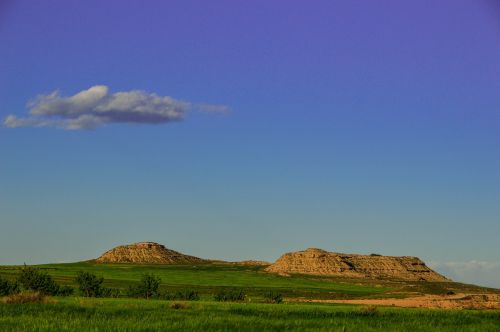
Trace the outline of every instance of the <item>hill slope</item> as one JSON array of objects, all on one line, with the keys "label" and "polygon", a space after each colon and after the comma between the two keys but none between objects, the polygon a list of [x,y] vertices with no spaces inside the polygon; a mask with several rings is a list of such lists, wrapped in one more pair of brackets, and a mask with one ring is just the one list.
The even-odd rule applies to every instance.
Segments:
[{"label": "hill slope", "polygon": [[96,260],[97,263],[123,263],[146,264],[189,264],[206,262],[206,260],[196,257],[183,254],[173,250],[169,249],[162,245],[154,242],[140,242],[134,244],[118,246],[106,252],[98,258]]},{"label": "hill slope", "polygon": [[399,257],[389,256],[348,254],[336,253],[314,248],[310,248],[304,251],[288,253],[284,254],[273,264],[266,268],[266,271],[284,274],[294,273],[320,275],[340,276],[358,278],[393,278],[406,280],[449,281],[448,279],[427,267],[423,261],[416,257],[405,256]]}]

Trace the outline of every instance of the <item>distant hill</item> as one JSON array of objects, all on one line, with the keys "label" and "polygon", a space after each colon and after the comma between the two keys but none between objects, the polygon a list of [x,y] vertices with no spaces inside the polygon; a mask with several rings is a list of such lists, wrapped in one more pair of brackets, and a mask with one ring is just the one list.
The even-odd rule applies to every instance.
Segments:
[{"label": "distant hill", "polygon": [[348,254],[329,252],[321,249],[309,248],[308,250],[283,254],[276,262],[265,269],[266,271],[283,274],[290,274],[294,273],[301,274],[323,275],[362,278],[391,278],[416,281],[420,280],[424,281],[448,281],[450,280],[427,267],[423,261],[416,257],[405,256],[399,257],[392,256]]},{"label": "distant hill", "polygon": [[208,261],[197,257],[186,255],[176,251],[167,248],[163,245],[153,242],[140,242],[134,244],[118,246],[106,252],[98,258],[96,260],[97,263],[123,263],[146,264],[184,264],[203,263]]},{"label": "distant hill", "polygon": [[184,254],[167,248],[163,245],[153,242],[141,242],[132,244],[119,246],[106,252],[94,261],[98,263],[118,263],[175,265],[209,263],[216,263],[243,265],[254,265],[267,266],[264,270],[268,272],[284,275],[295,274],[303,274],[333,276],[338,276],[350,278],[369,278],[373,279],[390,278],[415,281],[450,281],[450,280],[427,267],[423,261],[416,257],[405,256],[399,257],[393,256],[349,254],[330,252],[321,249],[311,248],[304,251],[293,252],[284,254],[273,264],[265,262],[252,260],[237,262],[228,262],[220,260],[210,260]]}]

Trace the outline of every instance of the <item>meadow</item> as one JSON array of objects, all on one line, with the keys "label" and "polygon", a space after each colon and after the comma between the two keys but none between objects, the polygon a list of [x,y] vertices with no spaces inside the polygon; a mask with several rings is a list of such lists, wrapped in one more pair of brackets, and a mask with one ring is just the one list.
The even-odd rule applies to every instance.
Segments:
[{"label": "meadow", "polygon": [[[404,296],[405,290],[423,289],[427,292],[441,293],[453,288],[465,288],[473,286],[450,283],[404,283],[396,281],[338,279],[300,275],[284,276],[265,273],[260,266],[252,266],[225,264],[179,265],[133,265],[121,264],[103,265],[90,262],[41,265],[37,267],[52,276],[58,283],[74,287],[76,293],[67,297],[49,297],[45,303],[15,304],[0,303],[0,331],[154,331],[174,330],[215,331],[280,331],[284,330],[313,331],[500,331],[500,311],[416,309],[331,304],[303,303],[304,300],[328,298],[368,298],[392,296]],[[171,301],[156,299],[145,300],[125,297],[125,290],[139,281],[143,273],[152,273],[161,278],[161,287],[164,291],[185,290],[194,290],[201,296],[199,301]],[[122,290],[120,298],[85,298],[76,290],[75,277],[79,271],[88,271],[105,278],[104,285]],[[240,289],[246,294],[245,300],[238,303],[214,301],[213,295],[222,289]],[[285,301],[280,304],[264,303],[262,295],[271,290],[283,294]],[[0,278],[15,280],[22,267],[6,267],[0,267]]]},{"label": "meadow", "polygon": [[[300,298],[319,298],[330,297],[347,298],[364,297],[381,294],[388,289],[378,285],[370,285],[354,284],[348,281],[326,282],[324,278],[304,276],[285,277],[264,272],[262,266],[252,266],[224,264],[176,265],[143,265],[121,264],[96,264],[92,262],[80,262],[78,263],[40,265],[36,267],[47,272],[58,282],[66,285],[75,286],[74,279],[78,271],[88,271],[100,276],[104,277],[104,286],[117,288],[124,290],[139,280],[144,273],[151,273],[161,278],[162,282],[161,286],[163,290],[172,291],[183,289],[192,289],[197,291],[203,299],[209,299],[218,290],[226,288],[241,289],[249,296],[258,296],[267,290],[280,291],[285,297]],[[0,276],[9,279],[15,279],[22,267],[0,267]]]},{"label": "meadow", "polygon": [[500,330],[500,313],[479,311],[450,311],[421,309],[379,308],[374,311],[361,307],[340,305],[284,304],[277,305],[269,304],[194,302],[184,302],[180,309],[169,301],[128,299],[96,299],[69,297],[54,299],[55,303],[22,305],[18,304],[0,305],[0,330],[5,331],[182,331],[320,331],[447,331],[451,332],[468,331],[486,332]]}]

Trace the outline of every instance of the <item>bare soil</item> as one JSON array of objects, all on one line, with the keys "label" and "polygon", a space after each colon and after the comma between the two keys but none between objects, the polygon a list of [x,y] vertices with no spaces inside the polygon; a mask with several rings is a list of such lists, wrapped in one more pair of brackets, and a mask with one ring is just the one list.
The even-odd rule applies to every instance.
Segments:
[{"label": "bare soil", "polygon": [[403,298],[366,299],[334,300],[304,300],[307,302],[339,303],[373,305],[421,308],[459,309],[500,309],[500,294],[470,294],[460,293],[462,294],[444,295],[425,295]]}]

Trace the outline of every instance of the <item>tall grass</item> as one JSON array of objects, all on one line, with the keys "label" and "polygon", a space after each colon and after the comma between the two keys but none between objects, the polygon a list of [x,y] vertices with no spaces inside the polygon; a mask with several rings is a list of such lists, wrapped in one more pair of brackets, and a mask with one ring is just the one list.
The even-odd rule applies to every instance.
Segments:
[{"label": "tall grass", "polygon": [[0,305],[0,331],[9,331],[163,331],[300,331],[438,331],[449,332],[472,331],[500,331],[500,312],[496,311],[487,312],[481,311],[456,311],[385,308],[377,309],[376,314],[369,314],[355,306],[309,305],[286,304],[280,305],[238,303],[192,302],[188,305],[175,302],[156,300],[116,299],[60,298],[56,304]]},{"label": "tall grass", "polygon": [[40,292],[24,292],[20,293],[17,293],[11,294],[3,298],[3,303],[8,304],[21,304],[34,303],[38,304],[43,303],[49,303],[48,297],[42,293]]}]

